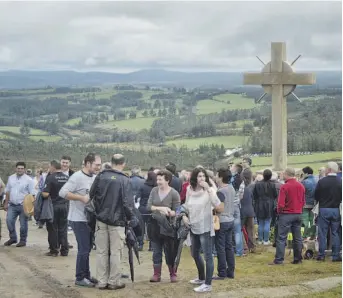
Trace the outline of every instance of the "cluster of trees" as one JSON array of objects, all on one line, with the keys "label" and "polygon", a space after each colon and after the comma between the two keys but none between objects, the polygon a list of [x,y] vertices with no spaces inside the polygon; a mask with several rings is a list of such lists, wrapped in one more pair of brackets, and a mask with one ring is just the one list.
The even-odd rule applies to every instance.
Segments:
[{"label": "cluster of trees", "polygon": [[[337,151],[342,150],[342,121],[341,117],[342,113],[342,96],[336,96],[332,98],[327,98],[315,101],[301,103],[289,104],[288,133],[288,152],[307,151]],[[251,152],[255,152],[266,153],[271,152],[271,130],[272,132],[271,116],[264,119],[266,124],[262,126],[260,131],[255,132],[250,138],[247,145],[247,149]],[[292,115],[295,109],[297,112]]]},{"label": "cluster of trees", "polygon": [[115,153],[121,152],[128,160],[127,169],[134,165],[139,165],[145,170],[149,169],[151,166],[164,167],[168,162],[172,162],[176,163],[178,170],[185,169],[191,170],[196,166],[200,164],[206,167],[214,168],[215,162],[223,158],[225,152],[224,148],[216,146],[204,146],[198,151],[190,150],[185,147],[180,148],[172,147],[164,147],[147,151],[143,149],[136,149],[110,146],[99,147],[94,145],[73,143],[69,145],[58,143],[51,144],[42,142],[23,142],[18,140],[8,144],[0,143],[0,176],[6,181],[7,177],[14,172],[15,161],[26,161],[29,168],[35,168],[40,167],[43,162],[46,166],[51,159],[60,159],[61,155],[65,154],[71,156],[73,167],[77,169],[81,167],[82,160],[88,152],[94,152],[100,154],[103,162],[110,161],[111,156]]},{"label": "cluster of trees", "polygon": [[[203,137],[212,135],[223,135],[223,131],[225,130],[228,135],[239,134],[243,132],[246,136],[254,131],[253,125],[249,124],[244,125],[242,130],[239,132],[233,124],[232,129],[225,129],[219,130],[215,128],[216,124],[232,122],[239,120],[253,119],[257,122],[261,121],[267,111],[265,111],[261,108],[256,108],[254,109],[247,109],[223,111],[220,113],[212,113],[210,114],[197,116],[193,114],[190,114],[186,117],[169,115],[166,117],[155,120],[152,126],[152,129],[158,129],[162,131],[164,136],[174,136]],[[185,109],[183,112],[188,113]]]},{"label": "cluster of trees", "polygon": [[123,91],[136,90],[137,88],[132,85],[115,85],[114,88],[114,90]]}]

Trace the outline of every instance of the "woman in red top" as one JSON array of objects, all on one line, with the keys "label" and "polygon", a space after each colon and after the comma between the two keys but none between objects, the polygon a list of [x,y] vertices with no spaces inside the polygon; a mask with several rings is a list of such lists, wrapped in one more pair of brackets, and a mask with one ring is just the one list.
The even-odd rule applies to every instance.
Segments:
[{"label": "woman in red top", "polygon": [[189,180],[190,178],[190,173],[184,170],[185,171],[182,171],[180,177],[183,183],[182,188],[180,195],[181,204],[184,204],[185,202],[187,189],[190,184]]}]

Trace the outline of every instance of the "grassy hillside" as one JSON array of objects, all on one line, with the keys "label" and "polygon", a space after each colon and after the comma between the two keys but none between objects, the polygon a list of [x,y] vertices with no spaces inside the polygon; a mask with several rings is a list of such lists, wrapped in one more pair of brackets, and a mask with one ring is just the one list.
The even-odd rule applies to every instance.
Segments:
[{"label": "grassy hillside", "polygon": [[[338,162],[342,160],[342,151],[334,151],[336,152],[314,153],[310,155],[288,156],[288,166],[296,168],[302,168],[306,166],[312,167],[316,175],[319,168],[325,166],[328,161],[334,161]],[[266,168],[270,168],[272,165],[272,157],[251,157],[253,164],[252,166],[253,170],[260,170]],[[241,161],[241,159],[236,159],[235,162]]]},{"label": "grassy hillside", "polygon": [[195,149],[199,147],[199,145],[206,144],[210,145],[213,144],[224,145],[224,147],[228,149],[238,147],[236,146],[241,146],[244,142],[246,137],[242,136],[215,136],[213,137],[202,138],[190,139],[179,139],[167,141],[167,145],[174,145],[178,147],[185,146],[189,147],[187,148]]},{"label": "grassy hillside", "polygon": [[115,121],[109,121],[102,124],[98,124],[97,127],[104,128],[112,128],[116,127],[120,129],[125,129],[129,130],[136,131],[144,129],[150,129],[153,122],[153,121],[158,118],[149,117],[147,118],[140,118],[123,120]]},{"label": "grassy hillside", "polygon": [[[3,132],[8,132],[18,134],[20,134],[20,127],[14,126],[0,126],[0,131]],[[46,131],[38,129],[30,129],[30,135],[41,136],[45,136],[49,134]]]}]

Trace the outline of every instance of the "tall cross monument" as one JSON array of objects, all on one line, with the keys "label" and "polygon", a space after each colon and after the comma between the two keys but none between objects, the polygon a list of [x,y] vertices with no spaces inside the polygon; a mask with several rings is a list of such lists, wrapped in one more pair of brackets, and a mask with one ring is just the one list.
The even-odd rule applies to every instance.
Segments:
[{"label": "tall cross monument", "polygon": [[287,111],[286,96],[292,94],[299,100],[293,92],[297,85],[311,85],[316,83],[315,73],[294,73],[292,68],[293,64],[297,61],[300,55],[290,64],[286,62],[287,58],[286,53],[286,42],[271,42],[271,61],[266,64],[260,59],[257,57],[264,65],[261,73],[244,73],[244,85],[261,85],[264,89],[265,93],[261,96],[257,102],[261,101],[266,94],[270,94],[272,97],[272,158],[273,170],[278,171],[284,170],[287,166]]}]

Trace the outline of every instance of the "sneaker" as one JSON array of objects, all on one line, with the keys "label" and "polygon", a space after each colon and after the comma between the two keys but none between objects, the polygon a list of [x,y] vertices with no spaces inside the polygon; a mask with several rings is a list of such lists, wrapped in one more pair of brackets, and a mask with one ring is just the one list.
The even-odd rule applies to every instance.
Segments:
[{"label": "sneaker", "polygon": [[124,284],[126,283],[118,282],[114,285],[108,285],[108,290],[115,290],[124,289],[126,285]]},{"label": "sneaker", "polygon": [[12,246],[10,245],[15,244],[18,242],[13,240],[9,240],[5,242],[4,245],[5,246]]},{"label": "sneaker", "polygon": [[21,241],[15,246],[18,247],[25,247],[26,245],[26,243],[22,241]]},{"label": "sneaker", "polygon": [[95,277],[91,277],[88,279],[91,283],[96,284],[98,284],[99,283],[97,279]]},{"label": "sneaker", "polygon": [[263,245],[263,241],[258,241],[257,244],[259,245]]},{"label": "sneaker", "polygon": [[56,252],[50,252],[52,251],[46,253],[43,255],[47,256],[52,257],[57,257],[58,255],[58,253]]},{"label": "sneaker", "polygon": [[213,276],[212,279],[213,280],[223,280],[227,277],[218,276],[217,274],[217,276]]},{"label": "sneaker", "polygon": [[263,242],[264,247],[265,246],[269,246],[271,244],[270,241],[266,241],[268,242]]},{"label": "sneaker", "polygon": [[190,279],[190,284],[196,285],[200,285],[204,284],[205,280],[195,279],[191,280]]},{"label": "sneaker", "polygon": [[283,262],[279,263],[278,263],[274,261],[267,264],[271,266],[278,265],[284,265],[284,263]]},{"label": "sneaker", "polygon": [[194,288],[194,291],[198,293],[200,293],[211,292],[212,290],[212,286],[210,285],[202,284],[202,285],[196,288]]},{"label": "sneaker", "polygon": [[77,280],[75,281],[75,285],[77,286],[90,288],[94,288],[95,286],[96,285],[89,280],[85,278],[84,279],[79,281]]}]

